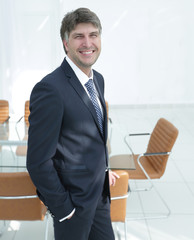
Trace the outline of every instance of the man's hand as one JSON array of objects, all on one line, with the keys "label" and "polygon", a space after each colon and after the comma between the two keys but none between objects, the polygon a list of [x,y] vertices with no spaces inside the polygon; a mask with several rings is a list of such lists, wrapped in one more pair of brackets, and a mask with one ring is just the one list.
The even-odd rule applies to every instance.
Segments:
[{"label": "man's hand", "polygon": [[75,212],[75,208],[74,208],[70,215],[69,215],[67,219],[69,219],[67,220],[71,219],[72,215],[73,216]]},{"label": "man's hand", "polygon": [[68,220],[71,219],[71,218],[74,214],[76,209],[74,208],[72,212],[67,216],[59,220],[59,222],[62,222],[68,219]]},{"label": "man's hand", "polygon": [[114,186],[116,182],[116,179],[120,178],[119,175],[114,172],[110,170],[109,171],[109,184],[110,186]]}]

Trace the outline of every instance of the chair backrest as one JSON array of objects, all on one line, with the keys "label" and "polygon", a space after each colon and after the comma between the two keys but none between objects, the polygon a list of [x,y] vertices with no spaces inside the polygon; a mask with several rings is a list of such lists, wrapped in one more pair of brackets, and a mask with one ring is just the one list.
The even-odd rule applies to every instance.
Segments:
[{"label": "chair backrest", "polygon": [[7,100],[0,100],[0,123],[3,123],[8,119],[9,115],[9,104]]},{"label": "chair backrest", "polygon": [[[178,129],[171,123],[165,119],[164,118],[160,118],[157,123],[150,137],[146,153],[161,152],[171,152],[173,146],[175,142],[178,135]],[[158,155],[156,156],[152,156],[146,157],[146,158],[157,172],[160,172],[161,176],[164,173],[169,155]]]},{"label": "chair backrest", "polygon": [[[36,189],[32,182],[30,177],[27,172],[16,172],[10,173],[0,172],[0,218],[2,220],[43,220],[47,210],[43,203],[39,199],[36,195]],[[1,199],[1,198],[6,197],[27,197],[32,196],[35,198],[13,199]]]},{"label": "chair backrest", "polygon": [[30,102],[28,99],[25,103],[25,110],[24,117],[26,125],[29,126],[29,123],[28,118],[30,113],[29,106]]},{"label": "chair backrest", "polygon": [[[110,188],[111,198],[111,207],[110,205],[111,221],[114,222],[125,222],[126,213],[127,201],[128,183],[129,176],[128,173],[122,170],[116,170],[118,171],[114,171],[120,176],[120,178],[116,180],[116,182],[115,186],[111,186]],[[116,199],[119,198],[121,199]]]},{"label": "chair backrest", "polygon": [[109,102],[105,101],[107,114],[107,120],[109,116],[109,108],[108,103]]}]

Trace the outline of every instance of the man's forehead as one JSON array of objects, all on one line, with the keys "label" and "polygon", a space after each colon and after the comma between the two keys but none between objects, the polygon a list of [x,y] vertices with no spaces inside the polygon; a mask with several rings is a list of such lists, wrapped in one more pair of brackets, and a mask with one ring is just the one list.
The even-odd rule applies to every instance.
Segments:
[{"label": "man's forehead", "polygon": [[99,29],[91,23],[78,23],[75,27],[70,33],[71,36],[71,34],[80,33],[85,33],[98,32],[99,34]]}]

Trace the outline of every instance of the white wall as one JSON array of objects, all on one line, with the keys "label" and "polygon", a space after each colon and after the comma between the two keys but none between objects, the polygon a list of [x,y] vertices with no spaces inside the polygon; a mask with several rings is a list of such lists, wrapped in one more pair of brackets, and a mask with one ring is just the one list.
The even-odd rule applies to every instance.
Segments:
[{"label": "white wall", "polygon": [[194,86],[194,49],[193,45],[194,39],[194,0],[188,0],[97,0],[79,0],[75,1],[59,0],[0,0],[0,27],[1,31],[0,44],[0,97],[10,101],[11,111],[17,112],[23,110],[24,101],[29,98],[30,92],[34,84],[60,64],[63,58],[64,54],[59,34],[61,19],[66,12],[81,7],[88,7],[100,17],[103,27],[102,41],[103,45],[102,54],[94,67],[104,75],[106,83],[106,98],[110,104],[137,104],[194,103],[194,96],[193,92]]}]

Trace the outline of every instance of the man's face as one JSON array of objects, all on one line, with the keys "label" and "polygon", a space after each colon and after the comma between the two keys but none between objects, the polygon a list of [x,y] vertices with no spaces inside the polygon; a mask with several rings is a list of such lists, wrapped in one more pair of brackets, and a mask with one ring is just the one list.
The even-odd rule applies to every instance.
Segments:
[{"label": "man's face", "polygon": [[98,28],[96,28],[93,24],[89,23],[79,23],[74,30],[70,32],[68,42],[65,40],[63,40],[64,46],[65,46],[67,51],[67,55],[76,65],[78,67],[86,74],[89,75],[91,70],[91,66],[95,63],[99,56],[101,51],[101,37]]}]

